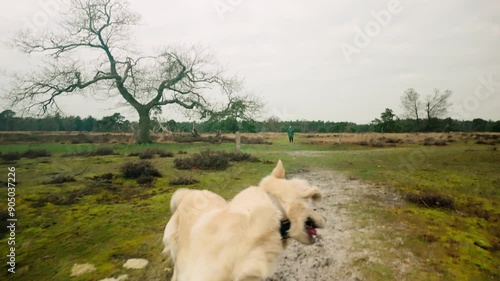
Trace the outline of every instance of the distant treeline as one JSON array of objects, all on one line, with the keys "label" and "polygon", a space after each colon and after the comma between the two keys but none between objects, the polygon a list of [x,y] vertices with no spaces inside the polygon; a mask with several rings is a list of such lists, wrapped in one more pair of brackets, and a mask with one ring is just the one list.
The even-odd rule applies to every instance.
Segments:
[{"label": "distant treeline", "polygon": [[[214,133],[219,131],[223,133],[244,132],[285,132],[290,125],[297,132],[311,133],[332,132],[399,132],[403,133],[410,132],[449,132],[453,131],[462,132],[500,132],[500,121],[495,121],[479,119],[474,119],[470,121],[462,121],[449,118],[443,119],[434,119],[424,125],[411,119],[387,119],[383,121],[376,119],[369,124],[357,124],[350,122],[312,121],[299,120],[293,121],[281,121],[277,118],[271,117],[264,121],[238,121],[232,117],[224,120],[199,122],[177,122],[173,120],[160,123],[153,118],[151,130],[160,132],[166,130],[174,132],[191,132],[194,127],[198,133]],[[0,131],[76,131],[99,132],[133,132],[137,130],[138,126],[137,122],[131,122],[127,120],[119,113],[97,119],[91,116],[83,118],[76,116],[62,116],[58,114],[41,118],[23,117],[16,117],[16,113],[8,109],[0,113]]]}]

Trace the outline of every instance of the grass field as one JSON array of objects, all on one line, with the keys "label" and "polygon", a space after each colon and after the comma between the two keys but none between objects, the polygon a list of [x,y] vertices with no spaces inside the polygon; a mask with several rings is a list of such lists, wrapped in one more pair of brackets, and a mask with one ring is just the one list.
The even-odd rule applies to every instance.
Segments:
[{"label": "grass field", "polygon": [[[359,221],[363,220],[363,213],[369,212],[378,224],[387,226],[378,234],[382,243],[402,236],[401,249],[408,249],[421,259],[427,269],[415,280],[494,280],[499,277],[500,223],[500,155],[494,143],[476,144],[479,140],[492,138],[456,134],[445,146],[421,145],[429,137],[421,134],[413,142],[405,141],[413,136],[378,136],[351,142],[339,141],[339,135],[297,135],[295,144],[288,144],[283,134],[265,136],[273,145],[242,145],[242,151],[256,156],[264,162],[235,162],[225,171],[176,170],[173,159],[187,157],[204,149],[223,150],[234,150],[234,144],[168,143],[143,146],[127,144],[5,144],[0,146],[1,155],[33,149],[46,149],[52,156],[0,162],[2,185],[6,185],[8,167],[16,167],[16,209],[18,221],[16,228],[16,275],[8,274],[5,262],[0,275],[3,280],[69,280],[73,264],[89,262],[98,266],[96,271],[70,280],[97,280],[123,272],[121,266],[127,258],[146,258],[152,263],[162,263],[165,258],[160,255],[163,229],[170,215],[168,207],[171,194],[178,187],[170,185],[169,181],[180,176],[200,180],[190,188],[209,189],[229,198],[247,186],[258,183],[259,179],[268,174],[277,160],[282,158],[289,172],[297,173],[301,170],[328,169],[344,172],[355,178],[372,183],[372,187],[387,190],[387,199],[369,210],[359,210]],[[138,156],[126,156],[148,148],[160,148],[174,153],[174,157],[161,158],[156,156],[150,160],[163,175],[151,184],[138,184],[135,180],[122,178],[119,167],[128,161],[138,161]],[[119,154],[100,156],[74,156],[103,146],[112,148]],[[380,268],[363,268],[368,280],[391,280],[390,275],[380,275]],[[146,280],[169,274],[159,269],[154,272],[128,274]],[[61,175],[74,177],[75,182],[47,183]],[[7,233],[2,232],[1,253],[7,253]],[[393,257],[381,248],[376,250],[382,259],[390,261]],[[102,179],[102,174],[113,173],[112,179]],[[433,140],[450,139],[445,136],[432,136]],[[370,138],[391,145],[379,145]],[[1,221],[6,221],[3,207]],[[402,139],[395,143],[386,139]]]}]

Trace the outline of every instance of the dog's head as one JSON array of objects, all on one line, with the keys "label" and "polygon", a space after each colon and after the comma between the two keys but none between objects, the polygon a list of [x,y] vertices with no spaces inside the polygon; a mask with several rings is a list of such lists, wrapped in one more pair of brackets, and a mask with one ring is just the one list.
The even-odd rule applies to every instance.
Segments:
[{"label": "dog's head", "polygon": [[283,208],[288,219],[292,223],[288,232],[288,236],[304,244],[309,245],[315,243],[317,234],[316,229],[325,227],[325,218],[315,211],[311,202],[320,202],[322,198],[322,194],[318,187],[312,186],[305,180],[299,179],[285,179],[285,171],[281,159],[270,175],[263,179],[260,184],[263,189],[278,199]]}]

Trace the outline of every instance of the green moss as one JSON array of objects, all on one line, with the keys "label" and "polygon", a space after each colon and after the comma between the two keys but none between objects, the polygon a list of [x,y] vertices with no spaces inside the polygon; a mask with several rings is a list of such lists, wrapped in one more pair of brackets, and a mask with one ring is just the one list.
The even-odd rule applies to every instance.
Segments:
[{"label": "green moss", "polygon": [[[9,280],[68,280],[73,264],[90,262],[98,266],[95,272],[71,280],[95,280],[123,274],[122,262],[131,257],[144,257],[157,264],[163,263],[161,239],[164,227],[170,216],[169,200],[176,188],[169,186],[168,182],[173,176],[195,174],[200,181],[191,188],[212,190],[229,199],[246,186],[255,184],[275,166],[270,164],[256,163],[236,163],[225,171],[180,171],[173,169],[173,158],[155,158],[151,160],[165,177],[157,179],[150,187],[140,186],[132,181],[114,177],[111,190],[99,184],[104,190],[81,197],[77,203],[69,205],[55,205],[51,203],[38,207],[32,205],[33,201],[51,194],[63,195],[88,188],[89,178],[107,173],[119,174],[119,166],[127,159],[126,154],[150,148],[159,148],[175,152],[181,150],[191,153],[207,149],[234,149],[234,145],[182,144],[122,145],[112,146],[120,155],[89,157],[61,157],[62,154],[97,149],[92,145],[49,144],[45,145],[4,145],[0,147],[1,152],[43,148],[53,153],[51,158],[22,159],[13,164],[0,163],[0,169],[6,171],[6,167],[15,165],[19,182],[18,195],[19,229],[18,234],[18,272],[14,277],[0,272],[0,277]],[[297,143],[292,146],[283,139],[274,141],[274,145],[243,145],[242,150],[274,163],[279,159],[283,160],[288,171],[327,169],[346,172],[357,178],[385,187],[400,194],[433,192],[452,197],[456,204],[455,210],[430,209],[410,204],[393,205],[389,204],[356,205],[354,210],[360,223],[368,226],[374,224],[388,226],[376,234],[377,245],[365,245],[361,240],[354,244],[360,247],[374,247],[384,262],[394,259],[394,253],[384,250],[395,247],[410,250],[423,261],[422,272],[407,272],[406,280],[487,280],[497,277],[497,265],[500,258],[498,249],[500,233],[498,225],[499,213],[500,154],[481,146],[457,144],[428,150],[409,145],[395,148],[376,149],[349,145],[308,145]],[[383,262],[366,263],[356,265],[364,268],[368,280],[395,280],[399,277]],[[40,184],[57,174],[74,175],[77,182],[57,185]],[[164,278],[163,267],[160,272],[126,272],[131,276],[144,280]],[[411,163],[411,170],[404,166],[415,152],[424,155],[423,161]],[[401,246],[387,245],[400,237],[403,242]],[[294,153],[298,150],[312,153]],[[4,238],[0,243],[6,245]]]}]

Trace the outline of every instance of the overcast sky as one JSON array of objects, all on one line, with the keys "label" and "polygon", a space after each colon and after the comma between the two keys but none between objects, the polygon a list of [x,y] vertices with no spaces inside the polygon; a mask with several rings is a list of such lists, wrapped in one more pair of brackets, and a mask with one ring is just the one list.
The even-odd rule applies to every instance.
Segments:
[{"label": "overcast sky", "polygon": [[[267,104],[267,116],[275,115],[282,120],[294,119],[348,121],[365,124],[378,117],[385,108],[392,108],[397,115],[402,114],[400,99],[406,89],[413,88],[423,96],[431,94],[434,88],[453,90],[452,101],[454,105],[448,116],[460,119],[478,118],[500,120],[500,0],[471,1],[465,0],[428,1],[422,0],[339,1],[325,0],[306,1],[290,0],[131,0],[131,7],[142,16],[142,24],[136,29],[133,40],[145,53],[151,52],[163,45],[175,43],[202,44],[209,47],[228,71],[245,79],[246,88],[262,98]],[[57,2],[63,0],[23,0],[19,1],[3,1],[0,5],[0,40],[5,43],[21,28],[30,23],[41,29],[49,28],[56,18],[51,15],[64,7]],[[100,117],[119,112],[132,119],[136,119],[134,112],[119,104],[119,100],[97,101],[75,95],[60,102],[63,114]],[[1,71],[28,70],[35,67],[37,63],[31,58],[1,43],[0,48],[0,67]],[[172,118],[176,115],[165,108],[165,118]],[[0,83],[3,88],[8,87],[7,80],[2,76]],[[9,108],[5,101],[0,101],[0,109]],[[48,23],[43,23],[45,15],[51,17]]]}]

